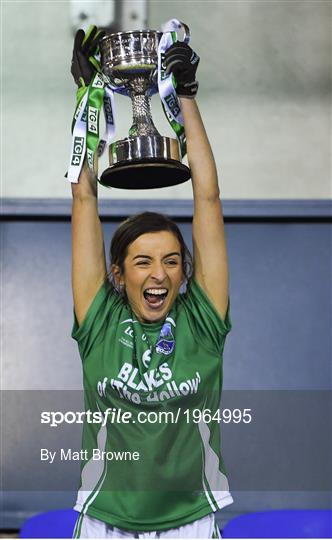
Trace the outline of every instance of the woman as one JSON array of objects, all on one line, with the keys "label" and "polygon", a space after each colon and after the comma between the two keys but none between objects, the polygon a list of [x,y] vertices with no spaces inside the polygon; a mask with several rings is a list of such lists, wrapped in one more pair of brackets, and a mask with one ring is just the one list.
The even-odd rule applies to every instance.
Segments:
[{"label": "woman", "polygon": [[[189,271],[191,258],[177,225],[163,215],[147,213],[132,217],[120,225],[112,240],[110,256],[111,266],[107,275],[102,227],[98,216],[96,179],[85,165],[77,184],[72,184],[73,201],[72,224],[73,246],[72,279],[75,315],[73,337],[77,340],[83,364],[86,409],[100,414],[103,422],[85,422],[82,445],[87,455],[82,464],[82,479],[75,509],[80,512],[74,534],[76,538],[154,537],[177,538],[207,538],[220,537],[213,515],[217,510],[232,502],[220,452],[218,412],[222,385],[222,354],[226,335],[230,328],[228,312],[228,273],[223,221],[215,163],[195,99],[198,86],[195,77],[199,57],[186,45],[176,42],[166,53],[166,64],[175,76],[184,120],[194,197],[193,236],[193,276]],[[95,32],[88,46],[83,44],[84,31],[79,31],[75,39],[72,72],[77,83],[88,83],[94,72],[88,58],[96,46]],[[185,295],[178,292],[184,282],[188,284]]]}]

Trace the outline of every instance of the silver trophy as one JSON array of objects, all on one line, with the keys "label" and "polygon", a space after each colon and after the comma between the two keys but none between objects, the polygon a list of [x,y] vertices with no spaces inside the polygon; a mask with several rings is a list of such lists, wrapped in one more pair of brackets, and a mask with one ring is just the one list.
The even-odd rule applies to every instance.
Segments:
[{"label": "silver trophy", "polygon": [[100,183],[105,186],[126,189],[150,189],[171,186],[187,181],[190,177],[190,171],[188,167],[181,163],[180,150],[178,140],[160,135],[152,120],[150,99],[152,94],[158,92],[158,47],[162,32],[150,30],[140,31],[122,32],[104,36],[100,42],[101,68],[105,77],[113,87],[121,88],[121,92],[131,97],[133,116],[133,122],[127,138],[112,143],[109,148],[109,161],[110,165],[103,173],[100,179]]}]

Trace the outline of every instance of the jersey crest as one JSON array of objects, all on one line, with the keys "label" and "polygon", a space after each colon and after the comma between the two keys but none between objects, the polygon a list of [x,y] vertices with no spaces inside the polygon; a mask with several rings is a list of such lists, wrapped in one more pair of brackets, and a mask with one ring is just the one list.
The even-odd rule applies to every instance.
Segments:
[{"label": "jersey crest", "polygon": [[175,339],[173,335],[170,323],[166,322],[163,326],[161,330],[159,338],[156,344],[156,352],[160,354],[169,355],[173,352],[175,344]]}]

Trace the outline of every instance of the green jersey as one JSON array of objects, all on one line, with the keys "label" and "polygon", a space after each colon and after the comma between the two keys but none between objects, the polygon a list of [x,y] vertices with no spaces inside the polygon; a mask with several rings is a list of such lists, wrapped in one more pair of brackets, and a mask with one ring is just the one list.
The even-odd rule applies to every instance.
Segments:
[{"label": "green jersey", "polygon": [[75,320],[72,336],[77,341],[83,365],[85,409],[92,414],[85,422],[83,430],[83,457],[81,465],[81,481],[75,509],[117,527],[139,531],[151,531],[175,528],[200,518],[233,502],[220,450],[220,419],[218,415],[222,388],[222,356],[226,336],[231,327],[228,312],[223,322],[200,286],[193,280],[184,294],[179,294],[164,322],[145,324],[136,319],[128,303],[111,286],[103,285],[94,299],[80,327]]}]

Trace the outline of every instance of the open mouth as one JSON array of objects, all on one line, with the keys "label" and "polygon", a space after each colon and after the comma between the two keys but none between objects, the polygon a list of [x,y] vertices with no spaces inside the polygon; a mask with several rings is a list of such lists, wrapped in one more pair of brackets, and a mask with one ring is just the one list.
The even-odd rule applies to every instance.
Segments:
[{"label": "open mouth", "polygon": [[163,306],[163,305],[168,294],[168,290],[164,288],[157,289],[151,288],[149,288],[145,290],[143,294],[146,302],[149,307],[153,309],[158,309]]}]

